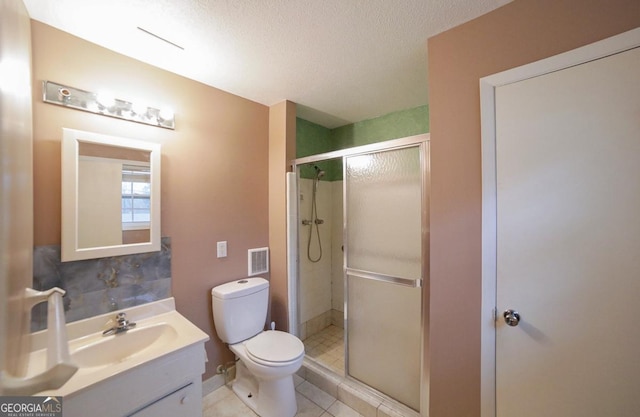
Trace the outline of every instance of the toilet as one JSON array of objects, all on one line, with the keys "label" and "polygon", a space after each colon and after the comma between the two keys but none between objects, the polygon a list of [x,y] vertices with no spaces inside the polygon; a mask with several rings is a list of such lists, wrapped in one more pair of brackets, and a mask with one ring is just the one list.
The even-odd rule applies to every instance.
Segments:
[{"label": "toilet", "polygon": [[261,417],[293,417],[297,411],[293,374],[301,367],[304,356],[304,345],[297,337],[285,332],[273,330],[264,330],[268,306],[269,282],[262,278],[247,278],[214,287],[211,291],[213,316],[217,334],[222,341],[228,344],[230,349],[239,359],[236,363],[236,378],[231,387],[239,398]]}]

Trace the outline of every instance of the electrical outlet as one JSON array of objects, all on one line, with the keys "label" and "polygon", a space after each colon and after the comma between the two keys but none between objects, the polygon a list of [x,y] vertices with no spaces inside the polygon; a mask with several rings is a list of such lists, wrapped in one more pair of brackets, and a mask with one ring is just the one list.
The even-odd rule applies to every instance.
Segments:
[{"label": "electrical outlet", "polygon": [[227,241],[221,241],[217,242],[217,258],[220,258],[227,257]]}]

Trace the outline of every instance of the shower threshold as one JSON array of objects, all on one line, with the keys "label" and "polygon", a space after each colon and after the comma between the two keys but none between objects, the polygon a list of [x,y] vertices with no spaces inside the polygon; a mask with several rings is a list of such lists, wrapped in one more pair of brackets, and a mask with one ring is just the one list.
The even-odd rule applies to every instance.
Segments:
[{"label": "shower threshold", "polygon": [[344,364],[340,370],[330,366],[306,354],[301,369],[296,373],[300,376],[364,416],[389,417],[420,417],[421,414],[399,402],[379,392],[352,378],[344,377]]}]

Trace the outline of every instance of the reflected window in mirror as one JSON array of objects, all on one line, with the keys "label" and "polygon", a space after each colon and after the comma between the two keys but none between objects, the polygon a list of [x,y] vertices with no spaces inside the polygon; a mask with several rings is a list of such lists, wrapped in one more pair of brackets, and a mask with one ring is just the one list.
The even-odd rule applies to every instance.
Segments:
[{"label": "reflected window in mirror", "polygon": [[141,141],[67,129],[63,129],[63,172],[62,261],[85,259],[155,251],[160,250],[160,145]]},{"label": "reflected window in mirror", "polygon": [[129,164],[124,164],[122,168],[121,199],[121,207],[122,237],[123,243],[138,243],[149,241],[149,234],[151,211],[150,201],[151,191],[150,171],[149,166]]}]

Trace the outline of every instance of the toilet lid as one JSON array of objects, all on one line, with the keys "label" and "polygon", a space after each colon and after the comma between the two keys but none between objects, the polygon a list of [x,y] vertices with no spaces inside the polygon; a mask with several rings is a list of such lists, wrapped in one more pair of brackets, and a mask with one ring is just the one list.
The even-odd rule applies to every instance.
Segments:
[{"label": "toilet lid", "polygon": [[304,345],[297,337],[285,332],[274,330],[276,331],[264,331],[246,342],[245,347],[247,352],[250,356],[260,360],[272,362],[288,362],[299,358],[304,352]]}]

